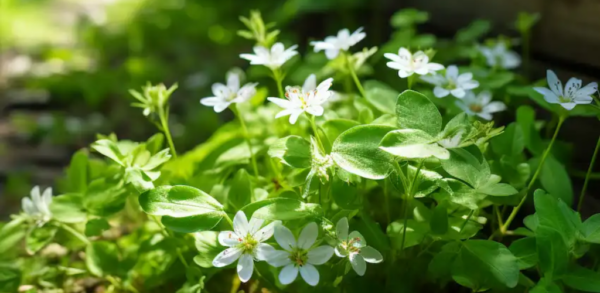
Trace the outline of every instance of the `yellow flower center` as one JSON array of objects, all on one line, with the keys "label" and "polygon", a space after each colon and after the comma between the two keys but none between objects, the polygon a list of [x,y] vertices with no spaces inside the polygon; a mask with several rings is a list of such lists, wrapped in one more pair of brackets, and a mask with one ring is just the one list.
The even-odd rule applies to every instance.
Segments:
[{"label": "yellow flower center", "polygon": [[475,104],[473,104],[469,106],[470,110],[477,113],[481,112],[483,108],[481,105]]},{"label": "yellow flower center", "polygon": [[308,259],[307,252],[306,250],[298,248],[294,248],[290,255],[290,260],[297,265],[301,267],[305,265]]}]

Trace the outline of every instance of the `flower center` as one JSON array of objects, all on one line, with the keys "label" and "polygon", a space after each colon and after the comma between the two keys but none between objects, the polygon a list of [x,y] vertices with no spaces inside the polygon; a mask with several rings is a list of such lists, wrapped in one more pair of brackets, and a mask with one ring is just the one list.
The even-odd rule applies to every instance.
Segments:
[{"label": "flower center", "polygon": [[227,101],[231,101],[235,99],[237,97],[237,93],[236,92],[232,92],[226,99]]},{"label": "flower center", "polygon": [[562,103],[567,103],[571,102],[571,98],[562,96],[559,96],[559,101]]},{"label": "flower center", "polygon": [[469,109],[474,112],[478,113],[482,111],[483,107],[481,105],[477,104],[473,104],[469,106]]},{"label": "flower center", "polygon": [[240,240],[242,241],[239,245],[240,247],[243,251],[243,253],[248,253],[252,254],[257,246],[258,245],[258,241],[256,241],[250,234],[246,234],[248,235],[244,238]]},{"label": "flower center", "polygon": [[294,249],[290,254],[290,258],[292,262],[301,267],[306,264],[307,260],[308,260],[307,251],[303,249],[298,248],[294,248]]},{"label": "flower center", "polygon": [[360,253],[360,248],[355,246],[354,244],[356,243],[360,243],[360,238],[356,237],[354,238],[352,238],[346,241],[342,241],[341,245],[343,249],[347,251],[349,253]]}]

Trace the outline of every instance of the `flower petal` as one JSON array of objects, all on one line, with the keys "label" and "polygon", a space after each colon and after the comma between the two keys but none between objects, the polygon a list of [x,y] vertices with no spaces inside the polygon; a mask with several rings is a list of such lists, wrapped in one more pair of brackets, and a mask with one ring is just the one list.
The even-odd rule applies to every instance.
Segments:
[{"label": "flower petal", "polygon": [[265,220],[252,217],[249,222],[249,226],[248,231],[249,234],[254,235],[262,226]]},{"label": "flower petal", "polygon": [[25,196],[22,200],[22,208],[26,214],[30,215],[34,215],[37,214],[37,211],[33,204],[33,203],[30,198],[26,197]]},{"label": "flower petal", "polygon": [[242,211],[238,211],[234,217],[233,221],[233,225],[235,233],[239,236],[243,238],[249,233],[249,224],[246,216],[244,212]]},{"label": "flower petal", "polygon": [[227,86],[230,90],[232,92],[236,92],[239,90],[240,86],[240,76],[237,72],[233,71],[230,71],[227,75]]},{"label": "flower petal", "polygon": [[366,269],[366,263],[363,257],[357,253],[354,253],[350,255],[350,262],[352,267],[356,273],[360,276],[364,276]]},{"label": "flower petal", "polygon": [[436,63],[429,63],[428,62],[427,67],[430,73],[444,69],[444,66],[442,64]]},{"label": "flower petal", "polygon": [[338,221],[336,225],[336,232],[337,238],[343,241],[347,240],[348,236],[349,226],[347,217],[344,217],[339,220]]},{"label": "flower petal", "polygon": [[316,286],[318,284],[319,280],[319,273],[318,271],[313,265],[309,264],[305,264],[305,265],[300,267],[300,273],[303,278],[306,282],[308,284],[312,286]]},{"label": "flower petal", "polygon": [[254,232],[253,236],[257,241],[262,242],[267,240],[273,236],[275,227],[280,225],[282,223],[279,221],[273,221],[259,230],[255,233]]},{"label": "flower petal", "polygon": [[275,267],[279,267],[287,265],[292,263],[289,252],[280,250],[276,250],[268,254],[268,255],[265,261],[270,265]]},{"label": "flower petal", "polygon": [[547,88],[539,87],[534,87],[534,90],[539,93],[543,95],[544,99],[549,103],[559,103],[559,97],[551,90]]},{"label": "flower petal", "polygon": [[314,116],[322,116],[324,112],[324,108],[322,106],[318,105],[311,105],[305,109],[306,112]]},{"label": "flower petal", "polygon": [[217,104],[214,106],[214,110],[216,113],[220,113],[226,109],[228,108],[231,103],[229,102],[222,102],[224,103]]},{"label": "flower petal", "polygon": [[285,285],[291,284],[297,277],[298,273],[298,267],[297,267],[293,264],[289,264],[282,269],[279,275],[279,279],[282,284]]},{"label": "flower petal", "polygon": [[318,236],[318,226],[315,222],[311,222],[304,227],[301,232],[298,239],[298,247],[304,249],[309,249],[315,242]]},{"label": "flower petal", "polygon": [[290,101],[286,99],[277,98],[272,97],[266,98],[271,102],[272,102],[278,106],[285,109],[290,108],[292,105]]},{"label": "flower petal", "polygon": [[275,251],[276,251],[274,247],[268,244],[263,243],[259,243],[256,248],[255,255],[257,260],[264,261],[268,260]]},{"label": "flower petal", "polygon": [[466,92],[461,88],[457,88],[450,91],[453,96],[457,98],[463,98],[465,96]]},{"label": "flower petal", "polygon": [[238,244],[242,242],[241,237],[237,235],[234,231],[221,231],[218,236],[218,240],[221,245],[230,247]]},{"label": "flower petal", "polygon": [[353,239],[354,240],[353,245],[354,247],[361,248],[366,246],[367,244],[367,243],[364,237],[357,231],[354,231],[349,234],[349,239]]},{"label": "flower petal", "polygon": [[251,278],[253,271],[254,267],[253,258],[250,254],[243,254],[240,258],[237,265],[237,272],[239,277],[241,281],[245,283],[246,282]]},{"label": "flower petal", "polygon": [[220,253],[214,258],[212,263],[214,267],[223,267],[228,265],[232,263],[239,258],[242,253],[242,250],[238,248],[228,248],[226,249]]},{"label": "flower petal", "polygon": [[288,251],[290,251],[295,247],[297,247],[296,240],[294,236],[290,230],[286,227],[282,225],[278,225],[274,228],[275,232],[274,233],[275,239],[280,246],[282,248]]},{"label": "flower petal", "polygon": [[450,92],[450,91],[440,86],[436,86],[433,92],[435,97],[436,96],[438,98],[442,98],[447,96]]},{"label": "flower petal", "polygon": [[576,103],[563,103],[559,104],[565,109],[568,110],[572,110],[576,105]]},{"label": "flower petal", "polygon": [[564,95],[563,93],[563,89],[561,81],[558,78],[555,73],[551,70],[547,70],[547,80],[549,88],[559,97]]},{"label": "flower petal", "polygon": [[502,111],[506,110],[506,106],[503,102],[497,101],[493,101],[495,102],[492,102],[483,107],[482,111],[485,112],[489,113],[493,113]]},{"label": "flower petal", "polygon": [[565,96],[570,98],[574,98],[578,90],[581,88],[582,84],[582,80],[574,77],[571,77],[567,82],[565,88]]},{"label": "flower petal", "polygon": [[310,74],[306,79],[302,87],[303,92],[308,92],[316,89],[316,75],[314,74]]},{"label": "flower petal", "polygon": [[200,103],[205,106],[211,106],[211,107],[221,103],[225,101],[223,98],[217,97],[208,97],[200,100]]},{"label": "flower petal", "polygon": [[300,110],[294,110],[296,111],[292,112],[289,118],[289,122],[292,124],[295,124],[297,121],[299,117],[304,111]]},{"label": "flower petal", "polygon": [[456,65],[451,65],[446,68],[446,78],[450,80],[454,80],[458,81],[459,76],[458,73],[459,73],[458,69]]},{"label": "flower petal", "polygon": [[584,87],[578,90],[575,96],[575,97],[584,96],[588,96],[593,94],[598,91],[598,84],[595,82],[591,82],[593,83],[590,83]]},{"label": "flower petal", "polygon": [[334,253],[335,251],[336,256],[343,258],[346,258],[344,257],[348,256],[345,250],[338,245],[334,249]]},{"label": "flower petal", "polygon": [[339,50],[337,49],[328,49],[324,51],[326,52],[325,53],[326,57],[330,60],[334,59],[338,56],[339,52]]},{"label": "flower petal", "polygon": [[486,90],[481,92],[477,95],[477,100],[479,101],[481,105],[485,105],[489,104],[492,99],[492,93]]},{"label": "flower petal", "polygon": [[307,252],[308,259],[308,263],[315,265],[320,265],[325,263],[332,257],[334,252],[334,248],[328,245],[324,245],[315,248]]},{"label": "flower petal", "polygon": [[383,261],[383,257],[380,252],[373,248],[369,246],[365,246],[367,247],[363,247],[360,251],[360,254],[366,262],[371,263],[378,263]]}]

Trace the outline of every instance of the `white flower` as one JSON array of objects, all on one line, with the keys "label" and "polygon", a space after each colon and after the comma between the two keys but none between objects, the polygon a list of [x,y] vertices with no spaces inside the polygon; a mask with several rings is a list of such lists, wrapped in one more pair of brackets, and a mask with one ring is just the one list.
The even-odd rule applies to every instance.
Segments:
[{"label": "white flower", "polygon": [[323,105],[330,97],[333,93],[328,89],[331,87],[333,79],[330,78],[322,82],[313,90],[304,91],[312,87],[312,83],[310,76],[303,87],[304,88],[294,87],[286,87],[286,91],[285,95],[287,99],[282,99],[273,97],[269,97],[268,100],[285,109],[276,114],[276,118],[290,115],[289,122],[294,125],[300,115],[305,112],[315,116],[321,116],[324,111]]},{"label": "white flower", "polygon": [[468,90],[471,90],[479,86],[479,82],[473,79],[473,74],[469,72],[460,74],[456,65],[452,65],[447,67],[445,76],[438,74],[421,76],[421,79],[431,84],[435,85],[434,91],[434,95],[439,98],[443,98],[450,94],[457,98],[463,98]]},{"label": "white flower", "polygon": [[478,47],[481,53],[483,54],[487,61],[488,66],[493,67],[498,66],[505,69],[513,69],[518,67],[521,63],[521,59],[519,55],[515,52],[507,49],[506,45],[502,42],[499,42],[492,48],[485,46],[480,46]]},{"label": "white flower", "polygon": [[589,83],[589,84],[582,88],[582,80],[575,78],[570,78],[567,83],[563,91],[562,83],[557,77],[555,73],[551,70],[547,70],[547,80],[549,88],[535,87],[534,90],[543,95],[545,100],[549,103],[556,104],[560,104],[564,109],[571,110],[578,104],[588,104],[593,101],[592,94],[597,91],[598,86],[596,82]]},{"label": "white flower", "polygon": [[362,32],[362,27],[351,34],[348,29],[343,29],[338,32],[337,36],[330,36],[326,37],[324,41],[315,41],[310,44],[314,46],[314,51],[317,52],[324,50],[326,55],[328,59],[333,59],[337,57],[340,50],[347,51],[350,47],[354,45],[366,37],[366,33]]},{"label": "white flower", "polygon": [[439,140],[437,143],[443,147],[447,149],[456,148],[460,145],[462,137],[464,131],[460,130],[456,135]]},{"label": "white flower", "polygon": [[32,188],[30,194],[31,198],[25,197],[22,200],[22,208],[26,214],[36,221],[40,226],[47,222],[51,219],[52,215],[49,207],[52,201],[52,188],[46,188],[43,192],[43,194],[40,194],[40,188],[36,186]]},{"label": "white flower", "polygon": [[383,55],[392,61],[385,64],[390,68],[398,70],[399,77],[404,78],[408,77],[416,73],[420,75],[424,75],[432,73],[436,71],[441,70],[445,67],[437,63],[429,63],[429,57],[422,51],[418,51],[414,54],[405,48],[401,47],[398,53],[399,54],[387,53]]},{"label": "white flower", "polygon": [[263,65],[273,70],[279,68],[286,62],[294,56],[298,54],[296,50],[297,46],[295,44],[286,50],[282,43],[278,42],[273,45],[270,50],[267,48],[260,46],[255,46],[253,49],[255,54],[241,54],[240,57],[244,59],[249,60],[251,65]]},{"label": "white flower", "polygon": [[240,88],[240,74],[233,72],[229,72],[227,78],[227,85],[220,83],[216,83],[212,85],[213,97],[207,97],[200,100],[200,104],[207,106],[214,107],[214,111],[218,114],[227,108],[233,103],[240,103],[246,101],[256,94],[256,90],[255,87],[258,83],[249,83]]},{"label": "white flower", "polygon": [[292,283],[296,278],[299,272],[303,279],[311,286],[316,286],[319,281],[319,273],[315,266],[326,263],[332,256],[334,252],[333,247],[326,245],[313,247],[318,236],[318,227],[316,223],[312,222],[303,227],[297,242],[291,231],[287,228],[281,225],[275,226],[275,238],[277,242],[285,251],[279,250],[272,254],[270,259],[266,259],[268,263],[276,267],[283,267],[279,275],[280,282],[285,285]]},{"label": "white flower", "polygon": [[464,98],[460,100],[456,100],[455,104],[469,115],[471,116],[476,115],[486,120],[492,120],[492,113],[499,112],[505,110],[506,108],[505,104],[499,101],[492,101],[492,94],[488,91],[483,91],[476,96],[473,92],[468,92]]},{"label": "white flower", "polygon": [[238,211],[234,218],[233,223],[234,231],[223,231],[219,233],[218,238],[220,244],[229,247],[217,255],[212,262],[213,266],[218,267],[223,267],[228,265],[239,259],[237,266],[238,276],[242,282],[246,282],[251,278],[254,267],[254,260],[260,261],[265,260],[271,256],[276,250],[270,245],[263,243],[274,234],[274,226],[280,223],[275,221],[260,229],[265,220],[252,218],[249,223],[243,211]]},{"label": "white flower", "polygon": [[363,276],[366,270],[366,262],[371,263],[379,263],[383,261],[383,257],[379,251],[367,245],[366,241],[362,235],[358,232],[354,231],[348,235],[349,229],[348,219],[344,217],[337,222],[336,227],[336,231],[339,242],[338,246],[336,246],[335,251],[336,255],[344,258],[348,257],[352,267],[358,275]]}]

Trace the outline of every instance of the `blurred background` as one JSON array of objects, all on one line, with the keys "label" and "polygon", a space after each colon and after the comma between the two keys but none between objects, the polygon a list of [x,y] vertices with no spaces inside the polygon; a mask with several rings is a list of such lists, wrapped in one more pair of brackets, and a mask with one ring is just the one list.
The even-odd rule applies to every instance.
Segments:
[{"label": "blurred background", "polygon": [[[515,24],[519,11],[539,12],[542,18],[532,31],[531,65],[525,73],[532,81],[545,78],[545,68],[553,68],[563,80],[571,76],[579,76],[585,83],[600,78],[600,17],[600,2],[591,0],[406,0],[297,0],[283,1],[261,0],[0,0],[0,220],[20,209],[20,200],[35,185],[51,186],[67,165],[73,152],[94,141],[96,133],[116,133],[119,138],[145,140],[156,131],[138,109],[130,107],[129,89],[138,89],[147,82],[171,84],[178,83],[180,87],[171,98],[171,127],[178,150],[184,152],[203,142],[224,122],[234,118],[227,111],[219,115],[198,103],[200,98],[209,96],[212,83],[223,82],[227,71],[234,67],[248,69],[247,61],[240,59],[238,54],[251,52],[253,43],[237,35],[236,31],[244,28],[238,16],[248,16],[251,10],[260,10],[266,22],[275,22],[281,33],[278,39],[287,45],[298,44],[305,63],[291,70],[284,84],[301,84],[306,76],[327,62],[322,54],[313,54],[308,42],[336,33],[339,29],[364,27],[368,37],[358,45],[368,47],[378,46],[379,50],[361,76],[367,78],[377,78],[400,90],[404,88],[395,74],[386,69],[382,56],[384,52],[396,52],[401,45],[419,48],[443,48],[449,39],[470,44],[501,34],[511,38],[519,37]],[[596,118],[572,118],[566,124],[559,138],[570,143],[572,158],[569,169],[577,193],[600,130]],[[263,89],[276,94],[273,83],[259,69],[251,68],[247,72],[248,78],[259,82]],[[513,120],[514,114],[507,113],[498,121],[501,126]],[[413,7],[410,19],[396,11]],[[595,179],[588,190],[593,194],[599,186]],[[541,110],[538,117],[550,120],[549,115]],[[445,62],[442,52],[436,62]]]}]

